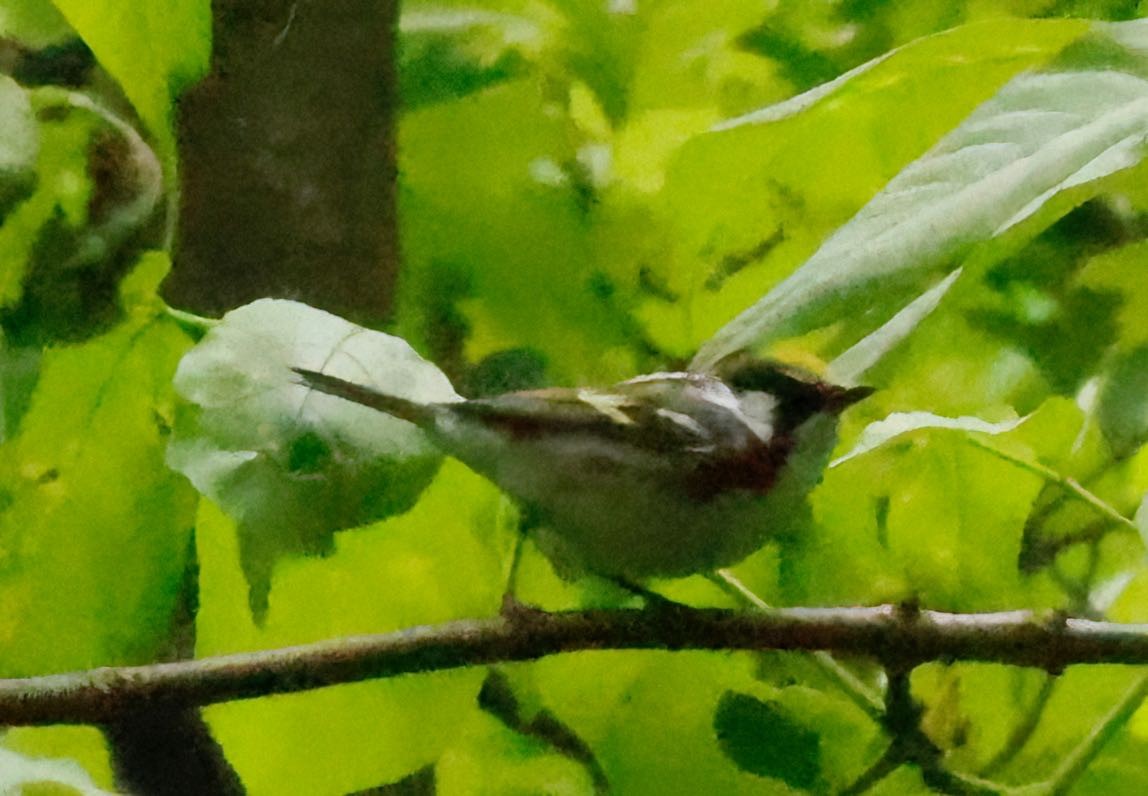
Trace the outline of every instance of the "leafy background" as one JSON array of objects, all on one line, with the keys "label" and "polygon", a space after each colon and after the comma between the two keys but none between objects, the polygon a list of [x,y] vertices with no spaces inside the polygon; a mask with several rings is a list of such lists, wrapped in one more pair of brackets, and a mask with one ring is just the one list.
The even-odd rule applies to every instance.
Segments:
[{"label": "leafy background", "polygon": [[[845,454],[868,425],[904,411],[1005,422],[998,434],[917,427],[830,469],[792,534],[737,567],[738,576],[772,604],[869,604],[910,599],[945,610],[1052,608],[1123,621],[1146,621],[1148,584],[1136,514],[1147,488],[1148,357],[1143,145],[1148,129],[1148,35],[1132,2],[837,2],[406,2],[397,34],[402,111],[397,125],[402,266],[387,327],[448,373],[464,395],[513,386],[607,382],[753,341],[802,364],[823,365],[955,267],[965,269],[933,313],[865,379],[882,390],[844,419],[839,449]],[[314,540],[311,521],[277,509],[294,504],[299,447],[258,449],[275,477],[204,497],[165,463],[171,436],[199,441],[205,419],[176,392],[176,365],[210,325],[168,306],[162,284],[172,265],[171,237],[155,214],[179,201],[175,101],[210,66],[212,13],[206,0],[149,3],[3,0],[0,32],[0,174],[0,674],[17,676],[185,656],[191,605],[195,655],[264,648],[352,633],[378,632],[497,611],[517,517],[496,489],[453,462],[418,470],[430,486],[404,511]],[[591,793],[607,782],[617,793],[837,791],[854,780],[884,749],[882,729],[802,656],[604,651],[556,657],[535,664],[414,677],[214,707],[205,716],[250,793],[349,793],[401,780],[445,793]],[[1057,677],[1002,666],[929,664],[913,674],[925,728],[951,768],[1018,785],[1046,779],[1140,676],[1124,667],[1073,667]],[[9,729],[0,780],[93,791],[114,787],[105,741],[94,728]],[[1148,785],[1148,714],[1134,714],[1075,783],[1075,792],[1135,792]],[[588,583],[566,584],[529,548],[520,573],[520,596],[549,608],[622,603],[625,597]],[[709,582],[692,579],[657,586],[683,602],[731,605]],[[905,767],[875,786],[876,793],[924,792],[918,773]],[[97,62],[79,77],[42,68],[86,47]],[[1073,497],[1067,479],[1084,486],[1107,511]],[[880,672],[851,661],[861,680],[876,687]],[[252,445],[224,428],[225,451]],[[1009,740],[1035,716],[1024,744]],[[325,327],[305,319],[300,337]]]}]

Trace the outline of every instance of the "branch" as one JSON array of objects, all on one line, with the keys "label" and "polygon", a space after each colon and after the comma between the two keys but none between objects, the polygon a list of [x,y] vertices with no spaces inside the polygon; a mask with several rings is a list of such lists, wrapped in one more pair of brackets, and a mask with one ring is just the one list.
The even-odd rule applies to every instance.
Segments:
[{"label": "branch", "polygon": [[197,706],[379,678],[499,662],[532,660],[556,653],[601,649],[726,650],[821,650],[871,656],[890,666],[910,667],[927,660],[993,662],[1036,667],[1055,672],[1070,664],[1148,664],[1148,625],[1119,624],[1021,612],[958,614],[881,606],[868,608],[778,609],[768,614],[670,607],[652,609],[547,613],[522,607],[503,617],[462,620],[371,636],[348,637],[294,647],[145,666],[95,669],[88,671],[0,681],[0,724],[106,723],[133,710]]}]

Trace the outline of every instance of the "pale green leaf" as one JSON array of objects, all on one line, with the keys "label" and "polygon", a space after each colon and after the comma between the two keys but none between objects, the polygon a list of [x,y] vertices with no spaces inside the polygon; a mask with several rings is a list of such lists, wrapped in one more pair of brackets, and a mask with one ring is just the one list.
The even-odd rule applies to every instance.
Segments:
[{"label": "pale green leaf", "polygon": [[976,250],[1027,220],[1058,194],[1091,184],[1140,163],[1148,130],[1148,82],[1137,75],[1101,68],[1083,70],[1024,74],[1011,81],[922,157],[910,164],[849,222],[832,235],[800,269],[718,332],[700,351],[694,364],[706,368],[731,351],[751,347],[821,325],[880,283],[885,303],[895,294],[911,298],[932,278],[974,255],[989,256]]},{"label": "pale green leaf", "polygon": [[86,772],[76,763],[68,759],[45,758],[31,758],[0,747],[0,792],[7,794],[32,794],[36,793],[83,796],[115,796],[112,792],[97,787]]},{"label": "pale green leaf", "polygon": [[945,429],[988,434],[992,435],[1005,433],[1014,429],[1026,419],[1019,418],[993,423],[974,417],[963,417],[953,418],[940,416],[925,412],[907,412],[895,413],[880,421],[874,422],[865,428],[850,451],[832,461],[830,467],[836,467],[852,459],[875,450],[903,434],[926,429]]},{"label": "pale green leaf", "polygon": [[[674,155],[664,187],[652,206],[662,227],[661,248],[640,261],[664,285],[639,308],[650,336],[673,351],[688,355],[725,322],[793,270],[907,164],[918,158],[1019,71],[1039,66],[1088,29],[1079,21],[1044,22],[1001,20],[991,25],[970,25],[913,42],[796,108],[762,123],[742,123],[693,137]],[[870,294],[835,317],[851,332],[860,324],[874,325],[884,297]],[[908,300],[888,305],[889,315]]]},{"label": "pale green leaf", "polygon": [[294,366],[319,370],[417,401],[450,401],[458,398],[444,375],[399,338],[362,328],[322,311],[295,302],[264,299],[231,312],[181,362],[175,381],[177,390],[192,406],[180,416],[167,461],[239,522],[245,570],[252,584],[252,605],[258,612],[265,609],[271,569],[281,556],[322,553],[330,548],[330,533],[407,511],[433,477],[442,457],[418,429],[408,423],[332,396],[311,392],[290,369]]},{"label": "pale green leaf", "polygon": [[827,367],[827,375],[835,383],[852,386],[910,334],[938,305],[963,270],[958,268],[912,302],[881,327],[835,358]]},{"label": "pale green leaf", "polygon": [[1133,520],[1140,532],[1141,538],[1148,546],[1148,495],[1145,495],[1137,509]]},{"label": "pale green leaf", "polygon": [[0,218],[13,202],[23,197],[31,189],[34,178],[33,171],[39,148],[39,139],[28,94],[15,81],[4,75],[0,75]]}]

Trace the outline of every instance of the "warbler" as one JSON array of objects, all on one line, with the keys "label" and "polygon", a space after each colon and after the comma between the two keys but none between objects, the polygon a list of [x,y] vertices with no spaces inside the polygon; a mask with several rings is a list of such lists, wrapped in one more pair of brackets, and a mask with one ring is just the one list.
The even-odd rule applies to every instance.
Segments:
[{"label": "warbler", "polygon": [[686,576],[735,564],[761,547],[818,481],[834,440],[837,414],[873,392],[869,387],[840,387],[778,363],[738,355],[711,374],[663,371],[633,378],[608,388],[556,388],[508,393],[489,398],[421,404],[313,370],[295,368],[306,386],[386,413],[420,427],[434,444],[533,509],[547,531],[541,539],[544,552],[567,568],[628,580]]}]

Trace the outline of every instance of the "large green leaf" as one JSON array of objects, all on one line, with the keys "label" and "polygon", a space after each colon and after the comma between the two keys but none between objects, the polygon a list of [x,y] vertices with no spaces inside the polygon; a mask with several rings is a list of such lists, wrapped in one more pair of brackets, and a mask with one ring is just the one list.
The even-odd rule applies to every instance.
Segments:
[{"label": "large green leaf", "polygon": [[[174,614],[181,601],[195,502],[195,493],[162,463],[174,407],[171,376],[189,341],[171,321],[159,316],[154,302],[129,300],[132,310],[126,323],[82,345],[53,348],[44,353],[39,383],[15,434],[4,443],[0,460],[0,531],[4,552],[0,560],[0,596],[7,608],[0,629],[0,668],[7,674],[25,674],[109,664],[150,662],[169,647]],[[149,256],[124,285],[125,294],[149,296],[166,268],[166,257]]]},{"label": "large green leaf", "polygon": [[[492,615],[498,610],[504,582],[504,567],[516,530],[500,520],[501,496],[494,487],[456,462],[447,462],[416,507],[406,514],[336,538],[333,554],[321,560],[295,560],[276,569],[268,613],[260,627],[249,616],[234,524],[206,500],[196,528],[201,570],[201,600],[197,621],[197,654],[205,655],[282,646],[341,636],[392,631],[466,617]],[[468,725],[484,675],[480,667],[344,686],[306,693],[217,706],[206,712],[214,732],[251,793],[346,793],[397,780],[433,762]]]},{"label": "large green leaf", "polygon": [[442,457],[417,428],[403,421],[331,396],[310,392],[291,370],[292,366],[321,370],[416,401],[448,401],[458,399],[442,371],[421,358],[401,339],[366,329],[297,302],[262,299],[228,314],[181,363],[175,379],[176,389],[192,405],[180,415],[167,461],[239,522],[243,565],[251,584],[252,608],[265,611],[272,566],[284,555],[318,554],[330,549],[332,532],[404,512],[412,506],[434,474]]},{"label": "large green leaf", "polygon": [[[1001,444],[1017,447],[1017,457],[1035,457],[1023,436],[1024,425],[1006,434],[1013,423],[999,425],[959,422],[957,431],[948,423],[910,431],[912,416],[891,419],[884,427],[903,431],[882,446],[863,455],[843,457],[812,497],[815,522],[793,544],[782,548],[782,600],[795,604],[869,604],[917,597],[929,606],[958,610],[985,610],[1029,605],[1044,606],[1057,594],[1021,578],[1018,568],[1022,531],[1043,480],[1028,470],[969,444],[964,438],[970,428],[1000,435]],[[1073,427],[1061,429],[1056,441],[1065,448],[1071,446]]]},{"label": "large green leaf", "polygon": [[[1148,82],[1124,49],[1103,62],[1087,41],[1057,64],[1055,71],[1023,74],[1012,80],[923,156],[909,165],[844,226],[834,233],[800,269],[726,326],[701,351],[694,363],[705,368],[731,351],[802,332],[833,319],[879,283],[883,307],[917,294],[942,272],[974,256],[983,261],[1001,256],[991,243],[1010,234],[1019,227],[1029,236],[1097,190],[1102,179],[1140,163],[1148,130]],[[1127,47],[1137,46],[1146,29],[1139,27],[1114,27]],[[1071,195],[1047,208],[1050,201],[1067,192]]]},{"label": "large green leaf", "polygon": [[[906,165],[926,151],[1017,72],[1040,65],[1088,29],[1083,22],[1033,23],[1001,20],[991,26],[974,25],[921,39],[804,95],[722,125],[689,141],[673,156],[665,188],[649,206],[662,230],[660,256],[643,261],[662,289],[648,296],[640,312],[654,340],[687,355],[736,313],[795,268]],[[851,312],[847,317],[856,320],[866,313]]]}]

